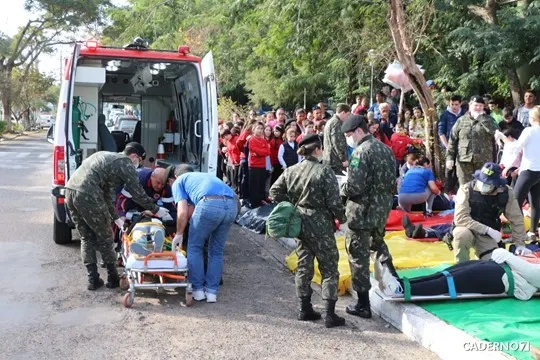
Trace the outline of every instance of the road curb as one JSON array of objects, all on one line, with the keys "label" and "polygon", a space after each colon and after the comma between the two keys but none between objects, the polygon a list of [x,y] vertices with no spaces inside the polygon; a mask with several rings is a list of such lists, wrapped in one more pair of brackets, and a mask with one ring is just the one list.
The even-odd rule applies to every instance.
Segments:
[{"label": "road curb", "polygon": [[1,135],[0,138],[0,142],[3,142],[13,140],[24,135],[23,133],[18,133],[20,134],[16,134],[10,137],[6,137],[5,135]]}]

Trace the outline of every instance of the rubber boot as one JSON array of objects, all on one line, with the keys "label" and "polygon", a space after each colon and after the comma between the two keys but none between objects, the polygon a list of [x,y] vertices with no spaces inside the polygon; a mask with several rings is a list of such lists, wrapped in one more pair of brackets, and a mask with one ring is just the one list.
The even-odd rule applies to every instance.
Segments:
[{"label": "rubber boot", "polygon": [[107,280],[106,287],[111,289],[119,287],[119,282],[120,280],[115,263],[111,263],[113,264],[106,264],[108,276]]},{"label": "rubber boot", "polygon": [[325,326],[326,328],[330,328],[340,326],[344,326],[345,324],[345,319],[335,314],[335,307],[336,301],[334,300],[326,300],[325,311],[326,309]]},{"label": "rubber boot", "polygon": [[104,283],[99,274],[97,264],[88,264],[90,265],[86,265],[86,266],[88,273],[88,284],[87,289],[90,290],[96,290],[101,287]]},{"label": "rubber boot", "polygon": [[357,304],[351,304],[346,307],[346,313],[363,318],[371,318],[372,316],[371,310],[370,308],[369,291],[365,292],[358,292],[358,300]]},{"label": "rubber boot", "polygon": [[297,319],[301,321],[313,321],[321,319],[321,314],[313,309],[311,302],[311,298],[309,295],[308,297],[304,297],[300,298],[300,308]]}]

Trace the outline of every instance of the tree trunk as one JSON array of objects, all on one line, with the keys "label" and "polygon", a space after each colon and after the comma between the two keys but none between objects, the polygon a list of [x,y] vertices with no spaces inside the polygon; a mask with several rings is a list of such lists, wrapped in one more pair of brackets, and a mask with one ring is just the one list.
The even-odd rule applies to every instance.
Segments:
[{"label": "tree trunk", "polygon": [[6,121],[6,132],[12,132],[11,111],[11,86],[12,68],[7,67],[2,70],[1,78],[2,80],[1,97],[4,116],[4,120]]},{"label": "tree trunk", "polygon": [[509,69],[506,71],[508,79],[513,103],[516,108],[521,104],[521,100],[523,95],[523,89],[516,70],[514,67],[513,69]]},{"label": "tree trunk", "polygon": [[414,91],[418,98],[426,116],[425,127],[426,134],[425,139],[426,155],[432,159],[432,166],[436,177],[441,178],[442,163],[440,157],[441,151],[436,129],[438,120],[436,116],[435,106],[431,91],[427,88],[425,77],[418,68],[412,50],[408,44],[410,43],[406,32],[405,21],[405,17],[403,5],[403,0],[389,0],[390,6],[390,15],[388,20],[399,61],[412,86]]}]

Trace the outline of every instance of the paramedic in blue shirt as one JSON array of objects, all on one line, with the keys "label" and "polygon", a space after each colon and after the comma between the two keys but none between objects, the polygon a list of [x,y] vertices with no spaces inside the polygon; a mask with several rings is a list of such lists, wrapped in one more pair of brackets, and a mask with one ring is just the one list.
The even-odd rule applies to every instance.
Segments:
[{"label": "paramedic in blue shirt", "polygon": [[[187,246],[188,276],[193,288],[193,299],[199,301],[216,302],[216,296],[219,289],[219,284],[222,274],[224,248],[228,237],[229,231],[237,216],[239,210],[238,201],[233,190],[214,175],[205,173],[195,172],[191,166],[183,164],[177,167],[175,173],[177,178],[172,186],[174,200],[177,205],[177,234],[172,242],[182,242],[182,235],[189,219],[189,236]],[[208,238],[208,265],[205,275],[203,251],[205,243]]]},{"label": "paramedic in blue shirt", "polygon": [[417,160],[415,165],[406,173],[402,181],[398,196],[398,205],[406,212],[411,212],[412,205],[426,203],[426,209],[425,216],[432,216],[432,208],[435,197],[440,194],[440,191],[435,183],[435,178],[431,169],[430,160],[426,157],[422,157]]}]

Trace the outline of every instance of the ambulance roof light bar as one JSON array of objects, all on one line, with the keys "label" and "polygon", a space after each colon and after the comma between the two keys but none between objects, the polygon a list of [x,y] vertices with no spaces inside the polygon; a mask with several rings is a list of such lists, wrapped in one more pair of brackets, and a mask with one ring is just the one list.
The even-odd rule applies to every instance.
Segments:
[{"label": "ambulance roof light bar", "polygon": [[96,40],[87,40],[85,43],[85,47],[89,49],[91,51],[96,51],[99,46],[100,48],[100,45],[98,41]]},{"label": "ambulance roof light bar", "polygon": [[190,47],[185,45],[180,45],[178,48],[178,53],[185,56],[186,55],[190,53]]}]

